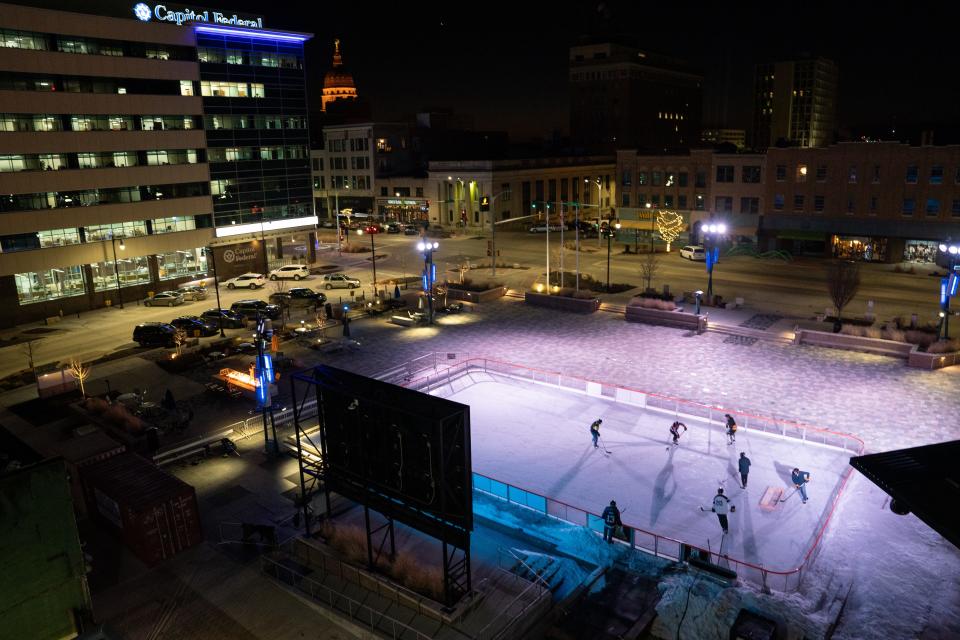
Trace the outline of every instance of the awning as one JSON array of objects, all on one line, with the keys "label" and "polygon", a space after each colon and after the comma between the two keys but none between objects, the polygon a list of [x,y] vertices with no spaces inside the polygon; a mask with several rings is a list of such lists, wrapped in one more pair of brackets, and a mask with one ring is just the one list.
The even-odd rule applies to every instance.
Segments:
[{"label": "awning", "polygon": [[783,230],[777,232],[777,239],[796,240],[825,241],[826,239],[826,234],[822,232],[802,230]]}]

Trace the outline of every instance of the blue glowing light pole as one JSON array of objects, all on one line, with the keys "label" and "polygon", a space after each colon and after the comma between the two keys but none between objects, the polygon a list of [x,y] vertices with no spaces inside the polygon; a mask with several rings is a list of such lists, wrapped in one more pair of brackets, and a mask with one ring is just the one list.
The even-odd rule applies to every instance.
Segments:
[{"label": "blue glowing light pole", "polygon": [[956,296],[960,287],[960,273],[957,272],[960,265],[960,244],[953,244],[941,243],[938,248],[947,258],[946,264],[948,271],[948,276],[941,279],[940,296],[940,340],[949,340],[950,299]]},{"label": "blue glowing light pole", "polygon": [[706,293],[708,304],[712,304],[713,294],[712,282],[714,265],[719,261],[719,241],[726,232],[726,225],[723,223],[710,223],[702,226],[702,230],[704,238],[706,261],[706,268],[708,275],[708,284]]},{"label": "blue glowing light pole", "polygon": [[[256,330],[257,359],[255,371],[256,401],[262,413],[265,444],[265,452],[269,455],[274,456],[279,454],[270,388],[270,384],[274,381],[275,377],[271,355],[266,352],[266,341],[271,340],[273,333],[272,322],[258,311]],[[269,428],[268,425],[268,412],[269,414]],[[272,432],[272,441],[269,437]]]},{"label": "blue glowing light pole", "polygon": [[435,241],[431,242],[418,242],[417,249],[424,255],[424,269],[422,277],[422,281],[423,289],[427,297],[428,307],[428,317],[430,325],[434,324],[433,290],[436,279],[436,266],[433,261],[433,252],[439,248],[439,243]]}]

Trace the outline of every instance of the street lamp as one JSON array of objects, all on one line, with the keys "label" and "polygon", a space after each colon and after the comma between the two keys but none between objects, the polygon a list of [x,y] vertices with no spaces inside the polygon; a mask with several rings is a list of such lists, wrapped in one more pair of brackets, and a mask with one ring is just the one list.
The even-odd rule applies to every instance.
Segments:
[{"label": "street lamp", "polygon": [[940,328],[942,332],[941,340],[949,340],[950,299],[957,295],[960,284],[960,273],[957,268],[960,264],[960,244],[954,243],[941,243],[938,247],[940,251],[946,257],[947,277],[941,279],[940,296],[940,303],[941,309],[939,313],[940,321]]},{"label": "street lamp", "polygon": [[[338,199],[339,191],[338,187],[334,186],[335,200],[335,213],[337,237],[337,246],[338,254],[342,255],[341,250],[341,237],[340,214]],[[344,188],[349,190],[350,186],[348,183],[344,183]]]},{"label": "street lamp", "polygon": [[[650,248],[650,252],[654,254],[654,230],[655,220],[654,216],[652,212],[652,203],[648,202],[644,205],[647,211],[651,218],[651,225]],[[636,246],[635,251],[636,253]]]},{"label": "street lamp", "polygon": [[218,314],[218,321],[220,337],[225,337],[223,326],[223,315],[221,311],[221,306],[219,292],[219,286],[216,268],[215,256],[213,248],[208,246],[205,250],[211,262],[211,266],[213,273]]},{"label": "street lamp", "polygon": [[[601,217],[602,186],[602,179],[598,176],[593,183],[597,188],[598,190],[597,208],[598,216],[598,230],[599,228],[599,221]],[[585,184],[591,182],[590,178],[585,178],[584,181]],[[601,239],[599,232],[598,235],[598,246],[599,246]]]},{"label": "street lamp", "polygon": [[621,228],[620,222],[617,222],[612,225],[608,225],[606,232],[608,242],[607,261],[606,293],[609,293],[610,289],[610,267],[611,245],[612,238],[615,234],[615,232]]},{"label": "street lamp", "polygon": [[[119,275],[119,264],[116,251],[116,240],[112,231],[111,232],[110,237],[112,245],[114,266],[115,272],[117,294],[120,308],[124,308],[121,289],[121,283]],[[121,251],[125,250],[124,240],[121,237],[120,242],[120,247]]]},{"label": "street lamp", "polygon": [[[372,233],[368,233],[371,241],[372,260],[373,276],[373,286],[374,298],[378,297],[377,296],[377,291],[376,284],[377,280],[376,273],[376,265],[375,242],[375,233],[370,232]],[[357,234],[361,236],[365,233],[363,229],[358,229]]]},{"label": "street lamp", "polygon": [[719,259],[719,241],[726,233],[727,229],[725,223],[709,223],[702,226],[705,247],[706,261],[706,268],[708,275],[708,284],[706,293],[708,304],[712,304],[713,292],[712,286],[713,268],[716,263]]},{"label": "street lamp", "polygon": [[428,306],[428,317],[431,326],[434,322],[433,295],[433,289],[436,278],[435,267],[433,260],[433,252],[439,248],[439,242],[421,242],[417,243],[417,249],[424,255],[424,261],[423,288],[427,296]]},{"label": "street lamp", "polygon": [[498,197],[511,192],[507,190],[503,190],[490,198],[490,211],[489,211],[491,223],[491,253],[492,277],[496,277],[496,260],[497,256],[496,245],[496,236],[495,232],[496,226],[496,211],[495,202]]}]

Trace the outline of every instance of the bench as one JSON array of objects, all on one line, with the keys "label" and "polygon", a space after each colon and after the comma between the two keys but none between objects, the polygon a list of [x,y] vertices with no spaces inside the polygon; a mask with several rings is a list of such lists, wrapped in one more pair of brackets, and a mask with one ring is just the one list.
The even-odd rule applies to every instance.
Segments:
[{"label": "bench", "polygon": [[390,322],[402,326],[415,326],[419,323],[417,320],[407,315],[394,315],[390,317]]}]

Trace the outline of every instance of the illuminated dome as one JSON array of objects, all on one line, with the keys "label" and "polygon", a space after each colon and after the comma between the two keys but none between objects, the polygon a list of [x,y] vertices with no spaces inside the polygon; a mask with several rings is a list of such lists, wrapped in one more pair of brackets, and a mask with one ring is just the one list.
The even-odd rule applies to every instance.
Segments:
[{"label": "illuminated dome", "polygon": [[358,96],[352,75],[344,68],[340,51],[340,42],[337,38],[334,42],[335,46],[332,68],[325,74],[322,95],[322,110],[326,111],[328,103],[341,99],[353,99]]}]

